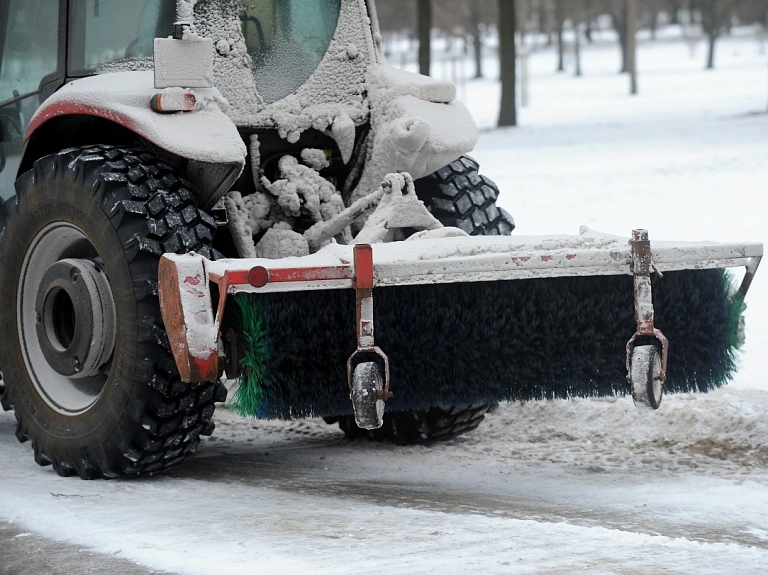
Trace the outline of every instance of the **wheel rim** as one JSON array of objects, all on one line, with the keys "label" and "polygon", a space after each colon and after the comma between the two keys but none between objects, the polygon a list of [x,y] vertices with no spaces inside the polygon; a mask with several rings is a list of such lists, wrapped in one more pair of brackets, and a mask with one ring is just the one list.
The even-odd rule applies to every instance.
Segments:
[{"label": "wheel rim", "polygon": [[30,378],[37,391],[50,407],[62,414],[73,415],[86,411],[97,401],[105,386],[115,345],[115,309],[113,295],[98,252],[86,234],[79,228],[69,223],[57,222],[47,226],[35,236],[24,257],[18,286],[17,313],[22,355]]}]

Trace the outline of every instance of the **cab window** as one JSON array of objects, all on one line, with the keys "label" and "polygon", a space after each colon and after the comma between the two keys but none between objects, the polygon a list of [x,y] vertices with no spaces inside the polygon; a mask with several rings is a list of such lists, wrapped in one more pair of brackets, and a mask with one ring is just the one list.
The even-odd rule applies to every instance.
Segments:
[{"label": "cab window", "polygon": [[256,88],[267,103],[275,102],[294,92],[305,83],[321,62],[335,33],[340,13],[340,0],[244,0],[241,15],[242,31],[252,63],[252,67]]},{"label": "cab window", "polygon": [[50,0],[10,0],[4,31],[3,29],[0,68],[0,105],[4,102],[18,97],[37,92],[46,79],[56,74],[58,62],[58,33],[59,7],[58,3]]},{"label": "cab window", "polygon": [[153,54],[154,38],[170,36],[175,16],[175,0],[74,0],[70,5],[71,12],[69,42],[68,75],[81,76],[116,69],[151,69],[153,64]]},{"label": "cab window", "polygon": [[0,203],[14,195],[14,183],[20,162],[25,131],[33,114],[40,105],[44,89],[52,89],[63,74],[63,70],[59,70],[59,2],[52,0],[3,0],[0,4]]}]

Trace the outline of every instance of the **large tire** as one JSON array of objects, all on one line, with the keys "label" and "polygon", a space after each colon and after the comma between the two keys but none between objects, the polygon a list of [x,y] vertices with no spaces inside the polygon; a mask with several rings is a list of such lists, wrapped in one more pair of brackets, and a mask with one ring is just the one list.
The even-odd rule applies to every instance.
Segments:
[{"label": "large tire", "polygon": [[[495,204],[500,191],[492,181],[478,172],[478,164],[471,157],[463,156],[432,174],[416,181],[416,193],[432,213],[444,226],[460,228],[470,235],[510,235],[515,226],[512,216]],[[389,441],[401,445],[429,443],[449,439],[477,428],[484,418],[485,414],[495,409],[496,405],[474,404],[448,407],[437,406],[423,411],[385,412],[383,427],[373,430],[363,430],[356,425],[353,416],[334,418],[348,438],[366,437],[378,441]]]},{"label": "large tire", "polygon": [[477,162],[468,156],[463,156],[431,174],[415,182],[417,195],[437,219],[445,226],[458,227],[470,235],[510,235],[515,227],[514,219],[506,210],[495,205],[500,192],[494,182],[479,173]]},{"label": "large tire", "polygon": [[15,410],[18,440],[31,440],[37,463],[52,466],[62,476],[77,474],[84,479],[150,474],[171,468],[197,449],[199,437],[213,432],[214,401],[224,401],[227,390],[219,383],[186,384],[180,381],[161,319],[157,290],[157,266],[162,253],[194,251],[210,257],[215,221],[196,207],[194,196],[171,166],[140,150],[101,146],[66,150],[39,160],[17,181],[17,201],[10,212],[0,246],[4,280],[0,285],[0,324],[4,333],[0,359],[5,387],[1,397],[3,408]]}]

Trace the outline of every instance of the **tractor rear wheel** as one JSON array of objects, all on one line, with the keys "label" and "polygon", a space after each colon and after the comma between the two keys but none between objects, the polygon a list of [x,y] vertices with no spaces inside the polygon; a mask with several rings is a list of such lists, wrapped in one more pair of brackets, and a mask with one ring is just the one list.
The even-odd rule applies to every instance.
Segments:
[{"label": "tractor rear wheel", "polygon": [[398,445],[426,444],[452,438],[475,429],[483,421],[485,414],[494,410],[497,406],[480,404],[448,407],[433,407],[427,410],[398,412],[385,412],[382,427],[371,430],[364,430],[356,425],[354,417],[346,416],[338,418],[339,426],[349,439],[363,437],[377,441],[389,441]]},{"label": "tractor rear wheel", "polygon": [[[479,174],[477,162],[468,156],[463,156],[437,171],[415,182],[417,195],[437,219],[446,227],[458,227],[470,235],[510,235],[515,226],[512,216],[503,209],[496,206],[499,190],[489,178]],[[495,404],[472,404],[448,407],[436,406],[427,410],[384,413],[384,425],[379,429],[365,430],[358,427],[352,415],[334,418],[348,438],[366,437],[378,441],[389,441],[401,445],[428,443],[452,438],[477,428],[486,414],[496,408]]]},{"label": "tractor rear wheel", "polygon": [[186,384],[180,381],[161,318],[157,292],[158,259],[165,252],[179,253],[191,250],[212,257],[210,245],[215,227],[214,219],[196,208],[194,196],[170,165],[141,150],[104,145],[66,150],[38,160],[17,182],[17,196],[0,243],[5,279],[0,285],[0,324],[5,335],[0,357],[3,375],[2,406],[15,411],[19,441],[31,440],[36,461],[42,465],[52,464],[59,475],[78,475],[84,479],[150,474],[175,466],[196,449],[200,436],[212,433],[214,402],[225,400],[226,390],[220,383]]}]

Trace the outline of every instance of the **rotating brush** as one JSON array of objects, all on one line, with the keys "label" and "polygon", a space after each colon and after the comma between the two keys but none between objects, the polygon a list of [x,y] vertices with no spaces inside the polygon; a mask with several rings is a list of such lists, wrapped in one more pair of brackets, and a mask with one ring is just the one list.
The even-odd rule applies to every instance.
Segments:
[{"label": "rotating brush", "polygon": [[[595,276],[376,288],[374,292],[375,342],[389,356],[393,397],[387,404],[387,411],[419,410],[438,405],[457,405],[561,398],[624,395],[632,392],[626,380],[625,345],[636,329],[631,276]],[[236,326],[250,343],[241,365],[243,370],[234,406],[242,415],[284,419],[352,414],[346,368],[348,358],[356,350],[354,290],[235,295],[239,310]],[[707,391],[727,383],[735,368],[738,324],[743,303],[732,294],[730,278],[724,270],[689,270],[668,273],[652,282],[656,324],[670,340],[666,392]]]}]

